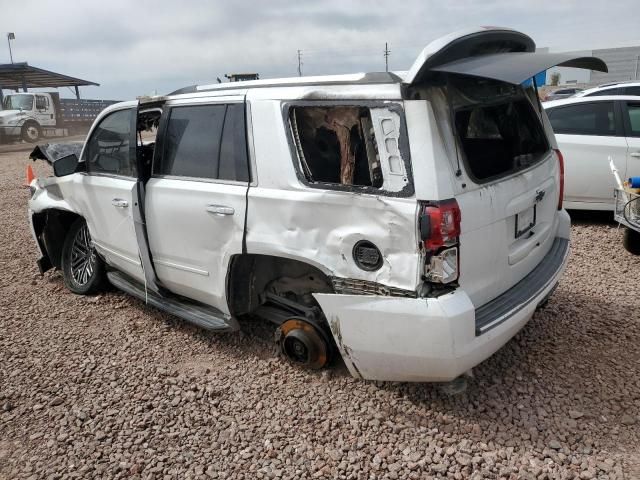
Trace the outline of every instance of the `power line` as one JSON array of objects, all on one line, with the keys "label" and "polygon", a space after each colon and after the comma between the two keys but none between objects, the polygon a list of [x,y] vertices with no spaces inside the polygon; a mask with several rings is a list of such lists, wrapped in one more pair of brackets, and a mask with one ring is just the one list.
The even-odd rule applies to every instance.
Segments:
[{"label": "power line", "polygon": [[388,59],[391,52],[390,51],[388,48],[388,44],[389,43],[385,42],[385,48],[384,52],[385,62],[385,71],[388,72],[389,70],[388,63]]}]

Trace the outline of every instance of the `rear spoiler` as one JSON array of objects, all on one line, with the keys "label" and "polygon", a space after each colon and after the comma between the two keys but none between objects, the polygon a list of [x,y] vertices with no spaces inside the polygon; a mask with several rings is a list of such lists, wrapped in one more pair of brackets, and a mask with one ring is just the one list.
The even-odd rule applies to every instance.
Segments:
[{"label": "rear spoiler", "polygon": [[37,145],[28,157],[34,161],[37,160],[44,160],[52,166],[55,161],[73,154],[79,159],[84,142],[73,142],[50,144]]}]

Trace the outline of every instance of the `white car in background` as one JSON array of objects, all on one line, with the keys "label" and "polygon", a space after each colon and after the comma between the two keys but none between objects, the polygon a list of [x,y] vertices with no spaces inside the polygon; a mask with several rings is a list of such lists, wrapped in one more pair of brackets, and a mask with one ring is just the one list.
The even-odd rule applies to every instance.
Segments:
[{"label": "white car in background", "polygon": [[596,96],[564,99],[543,104],[554,131],[559,148],[564,157],[565,167],[565,177],[564,204],[566,209],[600,210],[613,210],[613,201],[614,179],[609,166],[609,156],[613,160],[622,178],[627,178],[640,175],[640,96]]},{"label": "white car in background", "polygon": [[605,84],[592,88],[580,91],[571,97],[573,98],[600,96],[615,95],[625,95],[640,96],[640,82],[625,82],[612,83]]}]

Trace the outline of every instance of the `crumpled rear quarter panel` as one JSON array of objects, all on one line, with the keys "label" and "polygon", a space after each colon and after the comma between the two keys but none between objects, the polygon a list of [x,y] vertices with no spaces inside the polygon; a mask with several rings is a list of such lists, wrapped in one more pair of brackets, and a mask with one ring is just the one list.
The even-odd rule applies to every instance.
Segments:
[{"label": "crumpled rear quarter panel", "polygon": [[[253,144],[257,174],[257,185],[249,189],[246,244],[248,253],[273,255],[296,259],[312,264],[328,275],[372,281],[389,286],[415,291],[418,281],[419,254],[416,225],[417,205],[414,197],[405,198],[307,187],[297,177],[293,162],[298,161],[288,142],[279,102],[275,101],[252,102]],[[360,240],[368,240],[377,246],[383,257],[383,265],[377,271],[366,271],[358,267],[353,258],[353,246]]]}]

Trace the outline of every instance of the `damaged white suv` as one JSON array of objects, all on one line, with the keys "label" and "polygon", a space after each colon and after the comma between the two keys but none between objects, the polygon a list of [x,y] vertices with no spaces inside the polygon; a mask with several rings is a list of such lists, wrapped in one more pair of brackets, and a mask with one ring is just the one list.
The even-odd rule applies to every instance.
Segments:
[{"label": "damaged white suv", "polygon": [[563,165],[549,124],[533,86],[522,83],[552,64],[607,69],[599,59],[534,54],[535,44],[527,35],[507,29],[481,28],[447,36],[427,46],[408,72],[252,81],[189,87],[169,95],[111,105],[98,117],[83,146],[39,146],[31,156],[51,161],[56,177],[34,179],[29,207],[33,233],[42,255],[38,262],[41,271],[59,267],[70,290],[82,294],[96,291],[105,280],[159,308],[213,331],[238,330],[237,318],[262,319],[278,324],[281,349],[290,360],[317,369],[340,354],[352,375],[370,380],[443,381],[454,379],[491,355],[521,329],[555,288],[568,258],[570,221],[562,206]]}]

